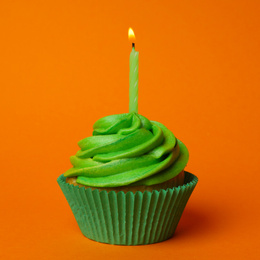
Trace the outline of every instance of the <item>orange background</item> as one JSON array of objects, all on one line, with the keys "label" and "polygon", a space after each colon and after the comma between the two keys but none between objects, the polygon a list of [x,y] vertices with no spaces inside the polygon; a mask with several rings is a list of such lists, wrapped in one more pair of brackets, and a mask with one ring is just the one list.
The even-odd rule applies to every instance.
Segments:
[{"label": "orange background", "polygon": [[[1,99],[0,105],[1,127],[1,148],[0,153],[2,173],[0,194],[1,214],[0,258],[5,259],[156,259],[167,259],[259,259],[259,205],[259,145],[260,21],[260,1],[147,1],[13,1],[3,0],[0,4],[0,77]],[[70,167],[69,156],[75,154],[79,140],[91,134],[93,123],[101,117],[112,114],[128,112],[128,83],[130,44],[126,38],[129,25],[133,28],[137,37],[136,50],[140,51],[139,82],[139,113],[151,119],[164,123],[181,140],[186,144],[190,152],[190,160],[186,169],[199,177],[199,183],[189,201],[173,238],[165,242],[153,245],[132,247],[104,245],[84,238],[56,181],[57,177]]]}]

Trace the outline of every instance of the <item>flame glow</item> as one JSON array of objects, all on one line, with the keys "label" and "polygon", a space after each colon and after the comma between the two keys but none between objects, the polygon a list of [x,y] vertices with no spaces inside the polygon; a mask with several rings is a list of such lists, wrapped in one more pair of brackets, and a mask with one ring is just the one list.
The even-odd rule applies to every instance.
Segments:
[{"label": "flame glow", "polygon": [[134,41],[135,40],[135,36],[134,32],[132,28],[129,28],[128,32],[128,36],[129,40]]}]

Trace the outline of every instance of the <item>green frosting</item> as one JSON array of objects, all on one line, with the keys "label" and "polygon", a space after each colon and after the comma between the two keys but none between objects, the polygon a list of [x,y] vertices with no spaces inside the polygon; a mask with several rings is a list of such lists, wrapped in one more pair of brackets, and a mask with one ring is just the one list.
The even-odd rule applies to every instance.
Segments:
[{"label": "green frosting", "polygon": [[154,121],[150,121],[146,118],[136,113],[128,113],[108,116],[100,119],[94,124],[93,136],[81,140],[78,144],[81,149],[75,155],[70,158],[73,167],[63,174],[67,177],[77,176],[77,183],[89,186],[98,187],[114,187],[130,185],[134,186],[139,185],[146,185],[148,186],[161,183],[173,178],[181,172],[187,164],[189,156],[186,146],[173,135],[174,134],[162,124]]}]

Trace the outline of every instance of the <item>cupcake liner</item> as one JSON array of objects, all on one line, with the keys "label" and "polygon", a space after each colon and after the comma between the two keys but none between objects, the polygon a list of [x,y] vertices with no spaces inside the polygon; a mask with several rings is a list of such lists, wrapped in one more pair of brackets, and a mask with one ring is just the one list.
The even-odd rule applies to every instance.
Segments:
[{"label": "cupcake liner", "polygon": [[108,192],[95,189],[80,187],[66,183],[66,178],[61,174],[57,180],[69,204],[83,235],[93,240],[104,243],[123,245],[135,245],[148,244],[160,242],[170,238],[174,233],[188,200],[198,181],[197,177],[191,173],[185,172],[185,176],[184,185],[159,191],[155,190],[151,192],[147,191],[143,192],[138,191],[134,193],[130,191],[125,194],[123,191],[118,192],[112,191]]}]

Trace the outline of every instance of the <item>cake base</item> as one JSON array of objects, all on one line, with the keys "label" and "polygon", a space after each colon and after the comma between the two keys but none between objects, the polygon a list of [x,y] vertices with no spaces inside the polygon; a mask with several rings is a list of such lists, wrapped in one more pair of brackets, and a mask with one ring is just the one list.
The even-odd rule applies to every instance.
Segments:
[{"label": "cake base", "polygon": [[65,196],[69,204],[83,235],[92,240],[104,243],[122,245],[140,245],[156,243],[166,240],[172,237],[178,224],[187,202],[198,181],[196,176],[188,172],[184,172],[185,175],[184,184],[180,186],[171,188],[143,192],[138,191],[134,193],[130,191],[126,193],[122,191],[118,192],[112,191],[108,192],[101,190],[75,186],[66,182],[66,178],[61,174],[57,181]]}]

